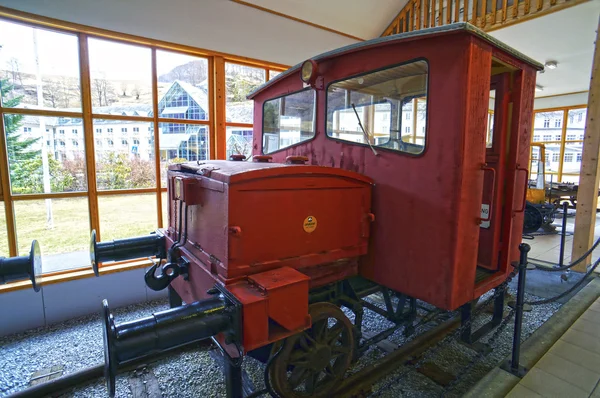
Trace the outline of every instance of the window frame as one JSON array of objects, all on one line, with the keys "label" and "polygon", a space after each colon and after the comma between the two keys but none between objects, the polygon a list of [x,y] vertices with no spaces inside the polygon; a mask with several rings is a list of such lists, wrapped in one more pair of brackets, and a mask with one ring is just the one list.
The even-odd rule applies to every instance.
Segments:
[{"label": "window frame", "polygon": [[[571,128],[576,128],[571,126],[569,115],[570,111],[583,110],[587,111],[587,105],[583,104],[580,105],[564,106],[562,107],[537,109],[533,110],[531,141],[529,142],[540,142],[546,144],[558,144],[558,160],[554,162],[552,158],[546,159],[546,163],[553,163],[558,164],[556,171],[546,171],[545,175],[552,175],[556,176],[555,181],[559,182],[563,181],[563,176],[567,176],[580,175],[580,173],[564,172],[565,156],[565,148],[568,143],[573,144],[584,143],[577,135],[575,140],[567,140],[567,131]],[[552,127],[540,127],[536,129],[535,124],[537,114],[550,113],[558,113],[562,113],[562,122],[560,128]],[[560,140],[544,141],[535,141],[533,138],[536,133],[543,137],[546,129],[552,130],[561,129]],[[577,119],[579,124],[583,119],[583,112],[579,112]],[[543,120],[548,120],[556,117],[546,115]],[[549,156],[548,150],[545,157]],[[530,163],[532,151],[530,151]],[[582,120],[578,120],[580,116]],[[582,128],[585,130],[585,126]]]},{"label": "window frame", "polygon": [[[328,97],[329,87],[333,84],[346,80],[363,76],[370,74],[421,61],[424,61],[427,65],[425,101],[426,105],[425,116],[425,134],[423,138],[424,142],[423,149],[420,153],[416,154],[380,146],[372,146],[377,150],[384,150],[384,151],[408,156],[414,158],[420,157],[426,154],[428,147],[427,133],[429,130],[429,108],[430,78],[430,61],[425,57],[419,57],[403,62],[389,65],[379,68],[353,75],[348,76],[329,82],[322,92],[324,96],[324,111],[323,124],[325,137],[333,141],[342,143],[370,148],[369,144],[364,144],[336,138],[328,135],[327,125],[328,119],[327,115],[328,107]],[[421,98],[422,96],[413,98],[412,100]],[[400,106],[400,114],[402,108]],[[399,119],[402,119],[401,115]]]},{"label": "window frame", "polygon": [[[152,84],[152,107],[157,107],[157,52],[162,51],[205,58],[208,64],[208,87],[209,107],[205,111],[207,120],[177,120],[178,123],[207,125],[208,129],[207,155],[212,159],[225,156],[219,151],[225,144],[225,128],[218,122],[225,111],[225,106],[218,101],[217,90],[225,90],[225,81],[220,81],[226,61],[264,69],[266,80],[270,70],[281,72],[289,68],[289,66],[256,59],[208,50],[81,25],[9,9],[0,9],[0,22],[20,24],[32,29],[40,29],[57,33],[73,35],[77,38],[79,75],[75,78],[80,82],[82,106],[78,111],[55,110],[47,108],[37,109],[0,107],[0,201],[5,205],[6,229],[0,232],[6,232],[10,257],[18,254],[17,234],[18,230],[15,219],[14,204],[19,201],[84,197],[89,201],[89,228],[97,230],[99,241],[101,230],[97,201],[102,195],[156,193],[156,227],[163,227],[162,207],[163,195],[167,189],[160,179],[160,157],[155,150],[156,176],[156,186],[151,188],[99,191],[94,187],[98,177],[91,172],[90,165],[95,164],[96,149],[93,123],[95,119],[109,119],[134,122],[147,122],[154,126],[154,138],[149,138],[149,145],[159,148],[157,125],[171,121],[155,113],[151,117],[96,114],[91,106],[90,66],[88,38],[99,39],[116,43],[149,48],[151,52]],[[4,138],[4,116],[8,114],[13,114],[78,119],[83,133],[83,140],[77,150],[85,149],[85,156],[87,189],[83,191],[33,194],[12,194],[10,187],[11,183],[8,177],[8,158]],[[54,283],[69,279],[94,276],[86,264],[81,268],[71,269],[44,274],[45,283]],[[134,264],[136,268],[149,266],[149,260],[133,260],[116,263],[101,267],[101,272],[115,272],[127,270]],[[24,281],[0,285],[0,293],[29,288],[29,283]],[[51,150],[64,151],[66,144],[66,129],[61,129]],[[107,130],[106,138],[120,137]]]},{"label": "window frame", "polygon": [[[273,154],[278,153],[284,150],[295,147],[301,144],[307,143],[314,140],[317,135],[317,101],[318,97],[317,94],[317,90],[309,86],[299,90],[281,95],[265,100],[262,105],[261,110],[261,155],[266,155],[270,156]],[[312,90],[313,92],[314,105],[313,110],[313,135],[310,139],[299,142],[295,144],[284,147],[272,152],[266,153],[264,151],[264,108],[267,102],[290,96],[299,93]]]}]

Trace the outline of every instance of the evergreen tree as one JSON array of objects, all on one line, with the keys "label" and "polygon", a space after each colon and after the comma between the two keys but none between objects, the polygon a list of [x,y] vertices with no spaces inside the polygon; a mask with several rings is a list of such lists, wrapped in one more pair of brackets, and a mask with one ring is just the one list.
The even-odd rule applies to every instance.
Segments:
[{"label": "evergreen tree", "polygon": [[[4,119],[4,124],[10,172],[11,186],[20,185],[21,180],[26,179],[27,172],[22,168],[25,164],[37,158],[41,158],[41,151],[37,150],[31,150],[30,147],[38,141],[42,137],[27,139],[21,139],[20,129],[23,115],[15,114],[5,114]],[[16,107],[21,103],[22,96],[15,96],[9,99],[9,93],[11,93],[13,86],[9,84],[8,79],[0,79],[0,92],[3,106],[7,108]]]}]

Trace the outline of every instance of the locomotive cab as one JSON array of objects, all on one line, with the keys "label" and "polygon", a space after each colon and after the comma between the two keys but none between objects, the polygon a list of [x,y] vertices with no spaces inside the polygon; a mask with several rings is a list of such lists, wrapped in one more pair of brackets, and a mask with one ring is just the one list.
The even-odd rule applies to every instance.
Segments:
[{"label": "locomotive cab", "polygon": [[[116,324],[106,301],[103,305],[106,373],[110,393],[115,392],[115,375],[120,367],[139,356],[169,349],[198,339],[213,338],[228,358],[228,387],[237,388],[229,396],[241,396],[239,360],[246,353],[269,358],[264,380],[282,397],[329,396],[357,356],[402,327],[407,334],[413,333],[419,299],[445,310],[462,309],[462,340],[477,339],[500,323],[504,303],[503,284],[518,257],[522,230],[536,70],[542,66],[468,24],[461,23],[369,40],[319,55],[282,73],[249,95],[254,101],[253,157],[246,162],[240,153],[229,160],[210,160],[171,165],[168,172],[169,226],[152,235],[110,242],[91,242],[93,263],[151,255],[159,258],[146,274],[146,284],[153,290],[169,289],[172,309],[137,321]],[[490,323],[471,334],[471,301],[496,288],[494,314]],[[385,317],[395,325],[375,335],[362,334],[363,308]],[[376,292],[382,292],[385,310],[364,298]],[[342,306],[355,314],[352,322],[342,310]]]},{"label": "locomotive cab", "polygon": [[378,218],[372,226],[369,253],[360,260],[360,276],[401,293],[423,300],[443,309],[454,310],[502,283],[518,258],[518,246],[522,229],[535,75],[542,66],[468,24],[462,23],[387,37],[345,47],[313,58],[279,75],[248,96],[255,101],[254,156],[269,155],[277,163],[289,156],[306,156],[310,164],[352,170],[374,180],[372,211]]}]

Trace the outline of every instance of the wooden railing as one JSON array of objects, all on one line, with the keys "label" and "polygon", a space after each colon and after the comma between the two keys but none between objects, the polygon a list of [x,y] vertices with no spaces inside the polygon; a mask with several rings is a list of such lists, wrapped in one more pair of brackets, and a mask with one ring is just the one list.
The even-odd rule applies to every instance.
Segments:
[{"label": "wooden railing", "polygon": [[497,29],[508,25],[553,12],[575,5],[589,1],[590,0],[410,0],[385,30],[382,35],[383,36],[423,29],[424,28],[441,26],[457,22],[468,22],[486,31]]}]

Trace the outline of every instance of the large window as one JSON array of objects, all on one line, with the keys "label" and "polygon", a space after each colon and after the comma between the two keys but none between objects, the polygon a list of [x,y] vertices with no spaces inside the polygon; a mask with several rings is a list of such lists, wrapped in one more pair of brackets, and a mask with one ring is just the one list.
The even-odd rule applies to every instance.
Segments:
[{"label": "large window", "polygon": [[[330,84],[327,90],[327,135],[336,139],[414,154],[421,154],[425,147],[426,115],[427,101],[427,82],[428,66],[426,60],[414,62],[363,75],[357,76]],[[412,114],[411,121],[406,118],[407,112]]]},{"label": "large window", "polygon": [[[7,163],[0,165],[0,256],[28,254],[32,239],[39,240],[43,254],[44,273],[89,266],[89,237],[91,229],[97,230],[100,240],[106,240],[147,233],[165,225],[167,219],[166,170],[171,163],[208,159],[217,155],[215,141],[225,145],[227,132],[252,142],[252,102],[244,99],[248,92],[264,82],[269,72],[278,73],[280,66],[249,60],[259,66],[238,65],[230,62],[240,58],[137,38],[131,38],[91,28],[85,33],[75,31],[76,26],[68,26],[68,30],[31,24],[17,23],[3,17],[0,22],[0,153]],[[227,127],[215,124],[215,93],[227,92],[227,120]],[[240,151],[250,151],[250,146],[242,147]],[[222,82],[216,76],[228,75]]]},{"label": "large window", "polygon": [[226,91],[226,157],[228,158],[234,154],[243,154],[249,161],[252,154],[252,134],[247,133],[253,130],[253,101],[246,99],[247,95],[261,85],[266,82],[268,76],[273,77],[279,72],[270,70],[266,68],[260,68],[234,63],[226,63],[225,67]]},{"label": "large window", "polygon": [[[585,132],[586,110],[584,107],[566,108],[558,110],[544,110],[536,111],[534,115],[534,128],[532,142],[540,142],[544,145],[546,154],[545,169],[546,183],[578,183],[581,165],[581,156],[583,148],[583,140]],[[537,178],[538,167],[537,162],[533,160],[531,174],[532,178]],[[540,151],[536,148],[532,148],[532,155]]]},{"label": "large window", "polygon": [[270,100],[265,102],[263,106],[263,153],[268,154],[310,139],[314,137],[315,133],[315,108],[316,94],[314,90],[309,89]]}]

